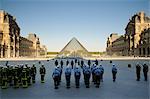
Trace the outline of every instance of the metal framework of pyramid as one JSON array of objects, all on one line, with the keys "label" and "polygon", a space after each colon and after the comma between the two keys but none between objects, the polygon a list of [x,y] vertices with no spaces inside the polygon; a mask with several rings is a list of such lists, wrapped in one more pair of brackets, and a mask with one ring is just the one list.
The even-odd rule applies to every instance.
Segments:
[{"label": "metal framework of pyramid", "polygon": [[58,55],[58,57],[85,57],[89,56],[89,53],[85,47],[83,47],[83,46],[75,37],[73,38],[72,38],[66,46],[62,49]]}]

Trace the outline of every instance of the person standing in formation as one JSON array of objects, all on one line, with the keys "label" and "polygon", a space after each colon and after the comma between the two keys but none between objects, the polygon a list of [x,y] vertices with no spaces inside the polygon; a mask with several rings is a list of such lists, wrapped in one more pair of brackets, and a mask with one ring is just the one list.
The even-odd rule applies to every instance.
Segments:
[{"label": "person standing in formation", "polygon": [[143,72],[145,81],[147,81],[148,76],[147,78],[148,71],[149,69],[148,70],[148,66],[145,62],[143,66]]},{"label": "person standing in formation", "polygon": [[42,66],[40,68],[41,79],[41,83],[44,83],[44,79],[46,72],[46,70],[43,63]]},{"label": "person standing in formation", "polygon": [[66,82],[66,88],[70,88],[70,84],[71,74],[71,70],[72,70],[70,66],[67,66],[65,70],[65,74]]},{"label": "person standing in formation", "polygon": [[141,67],[139,63],[136,64],[136,69],[137,81],[140,81],[140,77]]},{"label": "person standing in formation", "polygon": [[112,67],[112,72],[113,82],[117,81],[116,80],[117,68],[115,64],[113,64]]}]

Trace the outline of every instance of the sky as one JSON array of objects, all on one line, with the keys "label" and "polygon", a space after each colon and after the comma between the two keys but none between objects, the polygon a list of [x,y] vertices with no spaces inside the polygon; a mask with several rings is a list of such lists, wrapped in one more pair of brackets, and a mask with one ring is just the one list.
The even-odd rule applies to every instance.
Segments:
[{"label": "sky", "polygon": [[38,35],[40,39],[41,44],[43,44],[47,46],[48,51],[61,51],[62,48],[75,36],[88,51],[105,51],[107,38],[111,33],[117,33],[121,35],[125,33],[125,28],[129,20],[132,16],[140,11],[144,11],[149,17],[150,15],[150,0],[0,0],[0,9],[4,10],[12,15],[16,17],[17,21],[18,24],[21,29],[20,33],[22,37],[27,37],[29,32],[30,33],[34,33]]}]

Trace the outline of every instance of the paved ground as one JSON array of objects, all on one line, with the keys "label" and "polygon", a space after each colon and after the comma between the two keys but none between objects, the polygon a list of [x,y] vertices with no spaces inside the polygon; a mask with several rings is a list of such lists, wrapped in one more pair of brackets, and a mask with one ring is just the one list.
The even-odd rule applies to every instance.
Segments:
[{"label": "paved ground", "polygon": [[[54,67],[54,60],[49,60],[51,61],[42,61],[42,63],[44,63],[47,70],[46,78],[46,82],[43,84],[40,83],[40,77],[39,73],[37,74],[36,83],[26,89],[20,88],[19,89],[9,88],[4,90],[0,89],[0,99],[149,99],[150,97],[150,90],[149,81],[147,82],[143,81],[143,72],[141,73],[142,79],[141,77],[141,81],[137,82],[136,80],[135,69],[135,65],[137,61],[138,61],[143,64],[144,60],[129,60],[123,61],[124,60],[118,61],[112,61],[117,65],[118,69],[117,79],[116,83],[112,82],[111,68],[111,64],[107,61],[103,61],[101,62],[103,65],[105,70],[104,75],[104,81],[101,85],[100,88],[95,88],[95,87],[91,82],[90,88],[86,89],[82,78],[81,83],[81,87],[78,89],[75,88],[74,78],[72,75],[71,84],[71,89],[66,89],[65,84],[65,80],[64,76],[63,76],[60,88],[57,90],[54,89],[52,77],[52,71]],[[11,61],[10,64],[22,63],[26,63],[31,64],[34,62],[38,68],[39,70],[39,66],[38,61]],[[128,68],[127,65],[128,63],[132,64],[132,68]],[[5,62],[1,60],[0,65],[5,64]],[[150,71],[149,73],[149,78],[150,76]],[[147,62],[149,62],[148,59]],[[82,77],[83,79],[83,74]]]}]

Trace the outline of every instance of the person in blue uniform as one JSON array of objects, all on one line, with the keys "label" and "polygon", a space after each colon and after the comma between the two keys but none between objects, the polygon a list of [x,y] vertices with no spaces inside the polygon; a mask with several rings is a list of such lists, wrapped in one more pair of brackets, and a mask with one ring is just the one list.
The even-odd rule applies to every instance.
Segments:
[{"label": "person in blue uniform", "polygon": [[84,81],[87,89],[88,87],[89,89],[90,82],[91,70],[89,66],[85,66],[83,69]]},{"label": "person in blue uniform", "polygon": [[79,88],[80,87],[80,83],[81,71],[79,67],[77,65],[74,69],[74,74],[75,80],[76,88]]},{"label": "person in blue uniform", "polygon": [[95,80],[96,82],[95,77],[95,73],[94,73],[96,69],[96,64],[94,64],[91,66],[92,78],[92,83],[93,81],[95,85],[96,83]]},{"label": "person in blue uniform", "polygon": [[99,66],[97,66],[94,72],[95,78],[96,89],[97,87],[98,89],[100,85],[101,73],[101,68],[100,70]]},{"label": "person in blue uniform", "polygon": [[117,81],[116,80],[117,68],[115,64],[113,64],[112,68],[112,72],[113,82]]},{"label": "person in blue uniform", "polygon": [[101,71],[101,82],[103,82],[103,79],[104,69],[101,63],[100,66],[101,67],[99,67]]},{"label": "person in blue uniform", "polygon": [[56,66],[55,68],[52,75],[54,82],[54,88],[57,89],[58,89],[59,84],[60,72],[58,68]]},{"label": "person in blue uniform", "polygon": [[65,74],[66,82],[66,87],[69,88],[70,88],[70,84],[71,74],[71,70],[72,70],[70,66],[67,66],[65,70]]}]

